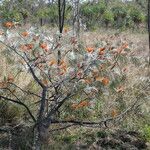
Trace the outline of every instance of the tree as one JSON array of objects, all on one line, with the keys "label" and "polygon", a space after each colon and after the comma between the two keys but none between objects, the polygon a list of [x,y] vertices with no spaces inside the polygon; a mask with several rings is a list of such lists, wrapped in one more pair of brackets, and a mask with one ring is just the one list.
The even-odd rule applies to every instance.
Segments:
[{"label": "tree", "polygon": [[[23,71],[23,67],[25,66],[29,69],[24,70],[29,72],[33,79],[28,87],[28,90],[22,88],[18,84],[14,73],[7,76],[0,82],[0,100],[14,103],[23,107],[29,115],[28,121],[32,124],[34,131],[34,141],[33,148],[37,150],[41,149],[42,142],[48,140],[49,128],[52,124],[63,124],[68,126],[79,125],[85,125],[90,126],[95,125],[99,126],[103,124],[107,126],[107,122],[118,120],[132,109],[135,105],[137,101],[136,101],[130,106],[118,114],[116,113],[109,117],[102,120],[98,117],[99,122],[71,119],[67,120],[61,116],[64,110],[62,110],[65,104],[69,104],[69,108],[73,111],[84,108],[90,107],[90,103],[99,93],[100,87],[104,88],[108,86],[112,76],[116,78],[116,74],[113,75],[112,69],[118,67],[118,58],[126,53],[124,50],[128,47],[128,43],[121,43],[121,45],[115,49],[111,48],[111,45],[107,46],[90,47],[83,47],[77,51],[72,56],[72,46],[76,46],[77,40],[69,34],[66,37],[66,33],[62,33],[60,39],[60,34],[51,40],[47,31],[45,33],[36,31],[26,31],[19,34],[12,34],[10,29],[10,36],[4,41],[0,41],[3,44],[7,47],[6,51],[16,59],[17,67],[15,73],[18,69],[18,66],[22,66],[19,71]],[[57,51],[61,49],[61,59],[59,63],[57,61]],[[80,102],[75,102],[75,96],[79,94],[85,99],[80,99]],[[122,88],[118,88],[118,92],[123,92]],[[34,83],[36,85],[36,89],[32,88]],[[32,105],[31,105],[25,101],[31,101]],[[103,66],[108,66],[104,70]],[[108,73],[109,70],[112,74]],[[49,36],[42,36],[47,35]]]},{"label": "tree", "polygon": [[73,31],[75,36],[79,38],[80,26],[80,5],[79,7],[80,4],[80,0],[74,0],[72,1],[73,11]]},{"label": "tree", "polygon": [[[150,1],[148,1],[148,27],[149,39],[149,57],[150,55]],[[150,63],[150,57],[149,59],[149,65]]]},{"label": "tree", "polygon": [[[58,0],[58,8],[59,20],[59,24],[58,22],[59,26],[59,33],[60,31],[59,40],[60,40],[62,32],[63,32],[64,25],[65,11],[66,6],[66,2],[67,1],[63,0],[64,1]],[[61,52],[59,48],[58,51],[58,60],[57,58],[58,62],[57,60],[58,64],[59,65],[61,61]]]}]

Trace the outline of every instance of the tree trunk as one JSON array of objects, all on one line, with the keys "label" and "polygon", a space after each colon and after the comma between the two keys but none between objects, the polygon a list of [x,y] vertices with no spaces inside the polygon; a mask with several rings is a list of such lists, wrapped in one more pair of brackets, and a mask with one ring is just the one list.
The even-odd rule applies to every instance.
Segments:
[{"label": "tree trunk", "polygon": [[43,20],[44,19],[40,18],[40,26],[43,26]]},{"label": "tree trunk", "polygon": [[45,126],[42,124],[40,124],[38,125],[37,126],[34,130],[34,134],[33,145],[33,150],[41,150],[43,144],[44,145],[48,145],[49,135],[48,127],[50,126]]},{"label": "tree trunk", "polygon": [[37,126],[34,130],[33,143],[33,150],[41,150],[41,143],[40,140],[41,142],[40,137],[40,131],[39,131]]},{"label": "tree trunk", "polygon": [[[58,0],[58,9],[59,19],[58,17],[59,25],[59,33],[60,31],[59,41],[61,39],[61,35],[63,31],[64,25],[65,14],[66,4],[66,0],[61,1],[63,0]],[[59,48],[58,50],[58,57],[57,61],[58,65],[60,64],[61,60],[61,52]]]},{"label": "tree trunk", "polygon": [[79,39],[80,27],[80,22],[79,9],[80,0],[74,0],[73,3],[73,32],[74,36],[78,37]]}]

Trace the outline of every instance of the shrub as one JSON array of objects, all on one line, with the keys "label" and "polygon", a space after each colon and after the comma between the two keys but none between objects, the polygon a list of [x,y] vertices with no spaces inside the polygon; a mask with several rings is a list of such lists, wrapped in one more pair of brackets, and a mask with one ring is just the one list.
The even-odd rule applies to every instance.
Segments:
[{"label": "shrub", "polygon": [[107,28],[109,24],[113,23],[114,19],[114,16],[112,12],[110,11],[112,10],[106,10],[103,15],[102,18]]},{"label": "shrub", "polygon": [[[35,128],[35,132],[41,135],[38,140],[41,141],[47,141],[48,137],[48,128],[53,124],[68,123],[78,125],[84,125],[88,124],[87,120],[90,119],[93,123],[99,125],[104,123],[103,119],[99,124],[94,121],[99,120],[104,117],[101,112],[95,112],[98,111],[105,111],[99,109],[104,109],[107,107],[102,107],[100,102],[105,103],[102,96],[109,97],[112,90],[110,86],[113,81],[118,80],[112,87],[114,92],[121,94],[124,92],[125,75],[122,71],[122,67],[124,67],[125,63],[120,66],[121,62],[129,62],[130,60],[130,52],[129,43],[122,41],[115,45],[112,45],[112,38],[117,38],[116,36],[110,37],[105,41],[101,41],[96,45],[86,45],[78,46],[80,43],[77,38],[73,36],[71,32],[64,32],[61,34],[58,33],[52,36],[50,31],[41,31],[33,27],[28,30],[21,32],[18,34],[12,34],[11,28],[10,30],[8,38],[0,42],[7,47],[5,50],[9,50],[16,62],[16,69],[13,68],[13,73],[0,81],[0,96],[1,100],[16,103],[21,106],[27,111],[29,115],[28,119]],[[16,71],[18,75],[18,71],[27,72],[27,74],[32,76],[33,79],[32,84],[28,85],[28,89],[22,89],[12,74]],[[119,116],[127,108],[124,104],[120,106],[108,107],[108,111],[105,118],[111,121]],[[104,14],[107,23],[111,22],[113,17],[112,13],[106,11]],[[124,56],[128,60],[125,61]],[[24,94],[24,98],[20,97]],[[36,133],[34,138],[36,141]],[[109,104],[106,101],[105,105]],[[37,88],[33,87],[35,84]],[[14,91],[12,93],[8,90]],[[8,91],[9,95],[6,94]]]},{"label": "shrub", "polygon": [[150,125],[146,124],[143,128],[142,133],[143,131],[143,136],[145,137],[147,141],[150,141]]},{"label": "shrub", "polygon": [[122,6],[114,6],[116,7],[112,7],[111,9],[114,15],[114,20],[116,28],[117,27],[122,27],[126,25],[127,15],[128,17],[128,12],[126,8]]},{"label": "shrub", "polygon": [[145,20],[145,18],[143,14],[139,9],[135,8],[130,8],[129,12],[131,17],[131,18],[135,24],[139,24],[144,22],[143,21]]}]

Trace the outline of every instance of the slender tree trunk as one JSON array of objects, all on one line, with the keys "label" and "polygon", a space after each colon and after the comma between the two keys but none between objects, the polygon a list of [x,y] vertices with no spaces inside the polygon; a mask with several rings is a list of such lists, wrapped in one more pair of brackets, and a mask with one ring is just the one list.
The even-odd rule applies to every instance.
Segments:
[{"label": "slender tree trunk", "polygon": [[[149,58],[150,56],[150,0],[148,0],[148,27],[149,39]],[[149,59],[149,65],[150,63],[150,57]]]},{"label": "slender tree trunk", "polygon": [[78,37],[79,39],[80,29],[80,19],[79,12],[80,8],[79,3],[80,5],[80,0],[73,0],[73,32],[74,36]]},{"label": "slender tree trunk", "polygon": [[40,26],[43,26],[43,20],[44,19],[40,18]]},{"label": "slender tree trunk", "polygon": [[46,103],[47,89],[46,87],[43,87],[41,97],[42,97],[41,100],[40,108],[39,109],[37,121],[34,129],[34,137],[33,142],[34,140],[33,146],[33,150],[41,150],[41,146],[42,146],[44,140],[43,139],[47,140],[46,139],[46,133],[45,135],[46,131],[45,133],[46,129],[50,126],[44,126],[43,120],[45,117],[46,113],[45,111],[46,107]]},{"label": "slender tree trunk", "polygon": [[33,150],[41,150],[40,137],[40,131],[39,133],[37,126],[34,130],[33,143]]},{"label": "slender tree trunk", "polygon": [[[60,40],[62,32],[63,32],[64,24],[65,12],[66,4],[66,0],[58,0],[58,7],[59,21],[59,30],[60,34],[59,39]],[[58,50],[58,66],[60,64],[61,60],[61,53],[59,49]]]},{"label": "slender tree trunk", "polygon": [[41,123],[37,125],[34,130],[34,137],[33,146],[33,150],[41,150],[43,144],[44,146],[44,144],[47,145],[48,144],[49,134],[48,129],[50,125],[49,123],[48,126],[47,126],[42,123]]}]

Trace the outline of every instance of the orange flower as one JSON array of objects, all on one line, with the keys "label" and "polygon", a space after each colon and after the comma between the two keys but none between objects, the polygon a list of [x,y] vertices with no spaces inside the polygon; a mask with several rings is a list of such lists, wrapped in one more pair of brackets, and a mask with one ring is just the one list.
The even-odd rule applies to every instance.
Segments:
[{"label": "orange flower", "polygon": [[30,34],[26,31],[24,32],[23,32],[20,34],[24,37],[26,37]]},{"label": "orange flower", "polygon": [[54,60],[52,60],[49,62],[49,66],[51,66],[55,64],[56,64],[56,60],[52,59]]},{"label": "orange flower", "polygon": [[63,66],[62,64],[59,68],[63,70],[65,73],[67,70],[67,65],[65,63]]},{"label": "orange flower", "polygon": [[61,60],[59,65],[64,65],[65,63],[65,61],[63,60]]},{"label": "orange flower", "polygon": [[127,43],[123,44],[120,48],[117,49],[117,53],[120,54],[124,49],[128,47],[128,44]]},{"label": "orange flower", "polygon": [[21,49],[24,51],[27,51],[33,49],[34,45],[32,44],[24,44],[26,45],[21,45],[20,48]]},{"label": "orange flower", "polygon": [[109,84],[109,79],[106,77],[105,76],[102,80],[103,85],[105,85],[105,86]]},{"label": "orange flower", "polygon": [[99,55],[103,55],[104,53],[104,51],[100,51],[99,54]]},{"label": "orange flower", "polygon": [[118,114],[117,110],[113,109],[111,112],[111,115],[113,118],[117,116]]},{"label": "orange flower", "polygon": [[78,106],[79,108],[89,106],[91,104],[87,101],[83,101],[79,103]]},{"label": "orange flower", "polygon": [[128,44],[126,43],[122,45],[123,50],[124,49],[128,47]]},{"label": "orange flower", "polygon": [[94,48],[92,47],[87,47],[86,50],[87,52],[92,53],[94,50]]},{"label": "orange flower", "polygon": [[99,48],[99,51],[104,51],[105,49],[105,47],[101,48]]},{"label": "orange flower", "polygon": [[11,74],[9,74],[7,78],[7,81],[10,82],[14,82],[14,76]]},{"label": "orange flower", "polygon": [[73,103],[71,106],[72,109],[77,109],[78,108],[78,104]]},{"label": "orange flower", "polygon": [[48,85],[48,81],[45,79],[44,78],[42,82],[46,87]]},{"label": "orange flower", "polygon": [[10,22],[6,22],[5,24],[4,22],[4,27],[10,28],[14,26],[14,23]]},{"label": "orange flower", "polygon": [[33,49],[34,45],[32,44],[26,44],[27,48],[27,50],[29,50]]},{"label": "orange flower", "polygon": [[89,102],[84,100],[85,101],[82,101],[78,104],[73,103],[71,106],[72,109],[76,109],[88,106],[91,104]]},{"label": "orange flower", "polygon": [[66,33],[70,30],[68,28],[64,28],[64,33]]},{"label": "orange flower", "polygon": [[99,76],[97,78],[96,76],[96,81],[98,81],[102,82],[104,78]]},{"label": "orange flower", "polygon": [[40,43],[40,46],[42,49],[46,49],[47,47],[47,43]]}]

